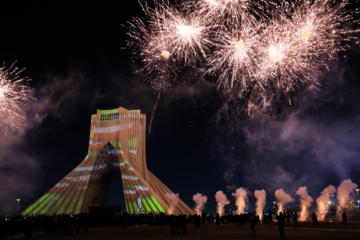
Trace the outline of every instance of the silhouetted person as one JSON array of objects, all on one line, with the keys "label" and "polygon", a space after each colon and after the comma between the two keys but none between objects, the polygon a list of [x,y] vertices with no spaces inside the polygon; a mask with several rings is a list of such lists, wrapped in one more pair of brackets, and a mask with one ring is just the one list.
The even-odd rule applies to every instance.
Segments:
[{"label": "silhouetted person", "polygon": [[171,219],[171,225],[170,223],[171,231],[171,235],[178,235],[179,233],[179,220],[176,216],[175,217],[172,213],[170,217]]},{"label": "silhouetted person", "polygon": [[255,235],[255,226],[257,222],[257,217],[256,219],[255,217],[251,219],[250,222],[250,235]]},{"label": "silhouetted person", "polygon": [[75,220],[75,226],[76,234],[79,235],[81,226],[80,223],[80,221],[78,217],[76,217]]},{"label": "silhouetted person", "polygon": [[83,222],[83,226],[84,230],[83,233],[85,236],[88,232],[89,217],[88,215],[84,215],[83,217],[84,217]]},{"label": "silhouetted person", "polygon": [[186,215],[181,215],[179,216],[180,222],[180,227],[182,234],[183,235],[187,235],[186,223],[187,217]]},{"label": "silhouetted person", "polygon": [[29,238],[32,237],[33,229],[33,224],[32,219],[31,219],[28,217],[25,222],[24,228],[24,232],[25,238]]},{"label": "silhouetted person", "polygon": [[220,218],[219,213],[217,213],[215,218],[216,220],[216,224],[219,225],[220,223]]},{"label": "silhouetted person", "polygon": [[298,217],[296,211],[293,215],[293,219],[295,228],[297,229],[297,225]]},{"label": "silhouetted person", "polygon": [[202,225],[205,225],[206,221],[206,215],[204,214],[202,214]]},{"label": "silhouetted person", "polygon": [[312,218],[313,224],[318,225],[319,223],[315,214],[316,213],[312,213]]},{"label": "silhouetted person", "polygon": [[1,218],[0,225],[0,239],[2,240],[6,240],[7,234],[7,223],[4,217],[2,220]]},{"label": "silhouetted person", "polygon": [[342,224],[347,224],[347,216],[346,212],[343,212],[342,217]]},{"label": "silhouetted person", "polygon": [[290,221],[290,214],[289,213],[287,214],[286,215],[287,222],[289,225]]},{"label": "silhouetted person", "polygon": [[281,211],[280,213],[276,218],[278,222],[278,224],[280,236],[281,240],[283,238],[285,238],[284,226],[285,224],[285,218],[283,214],[282,213]]}]

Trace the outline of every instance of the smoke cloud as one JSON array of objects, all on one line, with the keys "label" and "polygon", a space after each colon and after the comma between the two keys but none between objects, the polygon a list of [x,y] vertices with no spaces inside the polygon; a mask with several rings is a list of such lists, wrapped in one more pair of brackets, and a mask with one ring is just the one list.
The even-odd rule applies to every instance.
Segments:
[{"label": "smoke cloud", "polygon": [[338,202],[337,213],[341,215],[343,211],[349,210],[349,207],[352,207],[349,205],[350,199],[350,195],[351,193],[358,185],[354,183],[349,179],[345,180],[344,179],[337,189],[337,196]]},{"label": "smoke cloud", "polygon": [[224,214],[224,208],[226,204],[227,206],[230,202],[227,198],[225,194],[221,190],[216,192],[215,197],[217,204],[217,213],[221,216],[225,215]]},{"label": "smoke cloud", "polygon": [[276,197],[278,201],[277,206],[278,204],[278,213],[277,211],[278,215],[280,212],[284,213],[284,205],[287,203],[294,201],[294,199],[282,189],[279,189],[275,191],[275,197]]},{"label": "smoke cloud", "polygon": [[247,112],[248,101],[239,99],[235,96],[231,95],[218,113],[215,120],[214,153],[216,157],[221,156],[221,162],[224,167],[223,177],[229,187],[238,182],[242,182],[248,188],[256,189],[263,188],[269,192],[285,186],[292,191],[289,193],[294,195],[299,186],[308,186],[310,195],[314,195],[322,190],[323,186],[330,184],[337,184],[344,179],[358,176],[360,167],[360,149],[356,146],[360,139],[360,96],[353,91],[359,87],[358,78],[341,65],[330,66],[331,71],[318,80],[322,85],[319,90],[311,85],[290,96],[291,106],[288,100],[277,94],[270,94],[266,95],[255,89],[253,95],[250,117]]},{"label": "smoke cloud", "polygon": [[29,153],[29,143],[27,140],[28,136],[27,135],[30,130],[37,127],[43,119],[37,114],[37,108],[33,106],[35,105],[34,99],[32,102],[26,102],[26,112],[27,116],[25,119],[21,118],[15,119],[15,124],[21,126],[18,130],[10,130],[6,136],[2,131],[0,134],[0,173],[1,177],[0,186],[0,215],[10,215],[16,213],[17,210],[16,199],[21,199],[20,203],[20,207],[24,207],[24,198],[33,197],[37,187],[41,185],[39,181],[39,177],[42,176],[42,168],[41,163],[37,160],[35,156]]},{"label": "smoke cloud", "polygon": [[201,215],[203,210],[205,209],[205,206],[204,206],[207,201],[207,196],[205,196],[200,193],[196,193],[193,197],[193,199],[195,202],[195,206],[194,211],[195,211],[197,215]]},{"label": "smoke cloud", "polygon": [[299,221],[306,221],[309,215],[309,206],[310,208],[312,201],[313,203],[313,198],[308,194],[307,187],[305,186],[301,187],[300,186],[296,193],[297,195],[301,196],[300,203],[301,201],[301,213],[300,211]]},{"label": "smoke cloud", "polygon": [[169,206],[168,213],[169,215],[174,214],[175,214],[175,211],[179,203],[179,193],[176,194],[172,193],[165,193],[165,198],[167,199]]},{"label": "smoke cloud", "polygon": [[255,206],[256,204],[256,215],[258,215],[261,220],[263,215],[263,210],[266,204],[266,191],[264,190],[256,190],[254,193],[254,194],[257,199]]},{"label": "smoke cloud", "polygon": [[316,200],[317,206],[317,210],[318,220],[323,221],[325,218],[326,214],[328,211],[330,206],[328,203],[330,199],[330,196],[336,192],[336,190],[334,186],[332,185],[330,185],[324,189],[321,193],[321,194]]},{"label": "smoke cloud", "polygon": [[241,187],[237,189],[235,193],[232,193],[232,197],[233,195],[236,199],[235,206],[236,204],[237,208],[236,214],[243,214],[245,212],[246,206],[247,196],[247,192],[243,187],[242,189]]}]

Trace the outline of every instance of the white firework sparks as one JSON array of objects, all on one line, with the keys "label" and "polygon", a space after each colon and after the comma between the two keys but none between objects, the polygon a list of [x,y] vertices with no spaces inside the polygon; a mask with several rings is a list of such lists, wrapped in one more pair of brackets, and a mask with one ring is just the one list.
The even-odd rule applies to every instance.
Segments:
[{"label": "white firework sparks", "polygon": [[223,25],[228,28],[238,28],[245,24],[251,23],[256,21],[256,16],[263,15],[263,7],[266,6],[267,1],[237,0],[199,0],[192,4],[197,6],[199,14],[203,16],[214,25]]},{"label": "white firework sparks", "polygon": [[29,79],[20,77],[20,73],[25,69],[20,70],[16,67],[14,67],[15,62],[7,69],[4,63],[0,69],[0,124],[2,132],[6,134],[11,130],[18,129],[21,125],[21,120],[25,118],[25,103],[30,100],[34,98],[29,95],[31,90],[28,84]]},{"label": "white firework sparks", "polygon": [[319,85],[317,77],[320,71],[322,66],[326,67],[330,60],[336,57],[335,53],[346,49],[348,45],[342,45],[343,42],[349,41],[349,36],[359,30],[349,30],[342,25],[353,20],[352,12],[345,9],[350,1],[322,0],[309,1],[307,0],[299,0],[288,4],[285,2],[274,11],[273,18],[268,26],[262,34],[263,44],[262,59],[259,73],[257,77],[259,84],[265,87],[270,86],[278,89],[282,89],[286,95],[297,88],[303,83],[315,85]]},{"label": "white firework sparks", "polygon": [[[176,6],[165,1],[155,1],[155,7],[151,8],[145,4],[143,8],[147,21],[135,18],[129,27],[132,40],[129,46],[135,49],[142,60],[146,74],[153,79],[169,78],[167,74],[175,69],[179,71],[179,66],[194,66],[198,59],[208,60],[206,74],[218,78],[219,87],[236,89],[241,97],[248,96],[248,90],[257,86],[265,97],[268,92],[277,92],[281,91],[289,98],[289,93],[306,84],[318,86],[318,73],[322,71],[323,67],[327,67],[328,61],[335,58],[337,52],[349,49],[348,43],[359,31],[359,22],[353,18],[359,11],[350,6],[350,0],[300,0],[290,1],[282,0],[278,1],[222,0],[197,0],[182,2]],[[160,72],[154,77],[152,73]]]},{"label": "white firework sparks", "polygon": [[259,64],[258,49],[260,42],[260,35],[258,35],[255,26],[247,26],[238,31],[228,32],[223,32],[217,39],[217,48],[210,58],[208,62],[209,67],[207,73],[211,75],[218,75],[218,81],[219,87],[228,88],[236,88],[241,95],[248,90],[248,86],[251,86],[255,76]]}]

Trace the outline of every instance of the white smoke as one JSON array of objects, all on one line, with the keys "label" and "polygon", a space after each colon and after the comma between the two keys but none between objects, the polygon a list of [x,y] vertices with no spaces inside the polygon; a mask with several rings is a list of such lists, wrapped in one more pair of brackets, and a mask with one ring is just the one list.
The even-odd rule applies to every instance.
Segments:
[{"label": "white smoke", "polygon": [[278,204],[278,213],[277,211],[278,215],[280,212],[284,213],[284,204],[294,201],[294,199],[281,188],[275,191],[275,197],[276,197],[278,201],[277,206]]},{"label": "white smoke", "polygon": [[233,195],[236,199],[236,203],[237,209],[236,213],[239,214],[243,214],[245,212],[247,197],[247,193],[245,189],[240,187],[240,188],[237,189],[235,193],[232,193],[232,197]]},{"label": "white smoke", "polygon": [[193,199],[195,202],[195,206],[194,211],[195,211],[197,215],[201,215],[202,212],[205,208],[204,204],[207,202],[207,196],[205,196],[200,193],[196,193],[193,197]]},{"label": "white smoke", "polygon": [[295,193],[300,196],[301,196],[301,201],[300,199],[301,205],[301,210],[300,214],[299,221],[306,221],[309,215],[309,214],[308,210],[311,205],[312,201],[313,203],[313,198],[308,194],[307,187],[305,186],[301,187],[299,187],[298,191]]},{"label": "white smoke", "polygon": [[254,193],[255,197],[257,198],[256,205],[256,215],[258,215],[260,219],[262,219],[263,211],[264,208],[266,204],[266,191],[264,190],[256,190]]},{"label": "white smoke", "polygon": [[217,204],[217,212],[220,216],[224,215],[224,206],[229,204],[231,202],[229,201],[228,200],[226,196],[223,192],[224,191],[217,191],[215,195],[215,197]]},{"label": "white smoke", "polygon": [[176,194],[172,193],[165,193],[165,197],[167,200],[169,205],[168,214],[170,215],[175,213],[175,210],[179,203],[179,193]]},{"label": "white smoke", "polygon": [[349,207],[348,203],[349,203],[351,191],[352,192],[358,185],[354,183],[349,179],[345,180],[343,180],[343,181],[337,189],[337,196],[338,202],[337,213],[340,214],[344,211]]},{"label": "white smoke", "polygon": [[328,213],[329,206],[328,202],[329,202],[331,194],[335,193],[336,191],[335,187],[332,185],[330,185],[324,189],[321,193],[321,194],[316,200],[317,206],[317,210],[318,220],[323,221],[325,218],[327,211]]}]

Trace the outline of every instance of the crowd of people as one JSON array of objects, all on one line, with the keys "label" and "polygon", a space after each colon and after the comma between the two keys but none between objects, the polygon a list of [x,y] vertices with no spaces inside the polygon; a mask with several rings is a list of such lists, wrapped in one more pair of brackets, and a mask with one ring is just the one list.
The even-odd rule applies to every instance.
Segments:
[{"label": "crowd of people", "polygon": [[[4,239],[8,236],[13,236],[22,232],[26,238],[31,237],[34,231],[46,231],[46,234],[60,233],[63,235],[68,235],[87,234],[89,226],[105,226],[116,225],[122,228],[145,225],[150,226],[170,226],[170,231],[172,235],[187,235],[186,225],[189,224],[197,228],[207,224],[226,225],[232,224],[238,226],[249,224],[250,228],[250,235],[255,235],[255,225],[260,222],[260,218],[252,214],[241,214],[239,215],[231,214],[220,216],[219,214],[211,215],[181,215],[149,214],[129,214],[125,212],[120,214],[91,214],[69,215],[39,216],[16,216],[9,218],[2,218],[0,222],[0,240]],[[279,215],[275,215],[281,239],[285,237],[284,227],[286,223],[290,223],[290,218],[292,218],[295,228],[297,228],[298,217],[296,213],[292,214],[284,214],[280,212]],[[273,214],[267,214],[263,216],[262,221],[264,224],[273,222]],[[319,224],[315,214],[313,212],[312,217],[312,224]],[[344,212],[342,215],[342,223],[347,224],[347,216]]]}]

